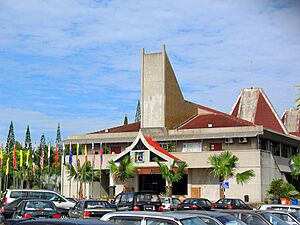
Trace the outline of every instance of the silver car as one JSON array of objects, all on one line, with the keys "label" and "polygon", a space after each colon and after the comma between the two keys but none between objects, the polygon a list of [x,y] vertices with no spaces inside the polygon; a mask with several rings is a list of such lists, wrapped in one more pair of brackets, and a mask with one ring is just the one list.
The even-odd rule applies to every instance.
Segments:
[{"label": "silver car", "polygon": [[139,211],[120,211],[118,212],[108,213],[104,215],[101,219],[101,220],[110,222],[115,223],[121,225],[206,225],[199,217],[192,215],[181,214],[173,213],[151,212]]},{"label": "silver car", "polygon": [[177,206],[181,204],[181,202],[178,198],[170,197],[165,197],[161,198],[161,200],[164,212],[165,211],[173,211],[177,210]]}]

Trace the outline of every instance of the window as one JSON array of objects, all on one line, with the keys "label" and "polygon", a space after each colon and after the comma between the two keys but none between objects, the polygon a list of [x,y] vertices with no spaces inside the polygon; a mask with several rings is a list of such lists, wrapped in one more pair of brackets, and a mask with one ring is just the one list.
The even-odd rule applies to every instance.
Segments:
[{"label": "window", "polygon": [[241,220],[247,224],[250,225],[267,225],[267,223],[263,221],[264,220],[258,218],[256,215],[248,214],[242,214],[241,216]]},{"label": "window", "polygon": [[59,196],[54,193],[45,193],[45,199],[52,201],[60,201],[63,200],[59,197],[61,196]]},{"label": "window", "polygon": [[146,225],[176,225],[176,223],[172,221],[164,220],[166,219],[152,218],[146,218]]},{"label": "window", "polygon": [[288,158],[288,156],[289,146],[284,144],[282,144],[281,147],[281,157]]},{"label": "window", "polygon": [[123,194],[121,198],[120,203],[128,203],[129,201],[129,203],[133,201],[133,193],[129,193],[127,194]]},{"label": "window", "polygon": [[15,198],[26,197],[27,196],[27,192],[25,191],[12,191],[10,196],[11,198]]},{"label": "window", "polygon": [[273,155],[278,156],[280,156],[280,150],[279,143],[271,141],[270,144],[270,149],[273,154]]},{"label": "window", "polygon": [[[189,218],[180,220],[180,222],[184,225],[206,225],[206,223],[204,223],[199,217],[195,217],[193,218]],[[212,225],[214,225],[213,223]]]},{"label": "window", "polygon": [[43,199],[44,197],[44,192],[28,192],[28,196],[31,197],[35,198],[39,198]]},{"label": "window", "polygon": [[163,142],[159,143],[162,148],[169,152],[175,152],[176,150],[176,143],[174,142]]},{"label": "window", "polygon": [[109,222],[115,223],[121,225],[141,225],[142,218],[136,217],[132,218],[128,217],[111,217],[109,220]]},{"label": "window", "polygon": [[212,219],[210,218],[204,217],[200,217],[203,222],[208,225],[218,225],[218,223]]},{"label": "window", "polygon": [[201,152],[202,150],[202,142],[197,142],[195,143],[183,143],[183,147],[182,152]]},{"label": "window", "polygon": [[122,195],[120,194],[115,198],[115,202],[113,203],[118,204],[119,203]]}]

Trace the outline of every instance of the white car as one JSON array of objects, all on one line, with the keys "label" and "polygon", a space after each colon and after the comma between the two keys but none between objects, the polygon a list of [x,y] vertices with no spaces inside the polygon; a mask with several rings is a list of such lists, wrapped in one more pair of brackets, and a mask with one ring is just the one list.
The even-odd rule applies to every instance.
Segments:
[{"label": "white car", "polygon": [[259,207],[259,210],[277,210],[284,211],[295,212],[299,212],[300,214],[300,206],[296,205],[292,205],[276,204],[264,204]]},{"label": "white car", "polygon": [[63,196],[53,191],[47,190],[41,190],[21,189],[7,189],[4,195],[3,201],[3,205],[5,205],[13,201],[18,198],[23,197],[30,197],[39,199],[43,199],[52,201],[56,206],[57,208],[62,209],[69,209],[73,207],[76,203],[72,202],[68,200]]},{"label": "white car", "polygon": [[201,219],[196,216],[176,213],[169,213],[153,212],[147,211],[149,212],[141,211],[118,211],[120,212],[107,213],[99,220],[106,221],[117,224],[143,225],[198,225],[207,225]]},{"label": "white car", "polygon": [[161,199],[161,200],[164,212],[165,211],[172,211],[177,210],[177,206],[182,203],[181,202],[178,198],[170,197],[164,197],[162,198]]}]

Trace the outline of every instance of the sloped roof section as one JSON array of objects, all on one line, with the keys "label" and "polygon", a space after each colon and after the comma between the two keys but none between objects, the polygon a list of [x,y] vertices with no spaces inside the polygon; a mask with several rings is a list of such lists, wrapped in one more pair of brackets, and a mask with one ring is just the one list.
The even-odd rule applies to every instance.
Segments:
[{"label": "sloped roof section", "polygon": [[217,128],[220,127],[229,127],[250,126],[254,126],[254,124],[250,122],[233,116],[213,109],[200,105],[198,105],[199,110],[199,114],[179,127],[179,129],[195,129],[213,127]]},{"label": "sloped roof section", "polygon": [[261,88],[250,88],[248,89],[244,89],[240,94],[232,110],[231,115],[241,119],[246,120],[255,124],[256,125],[261,125],[265,127],[284,134],[288,134],[288,132],[275,110],[270,101],[267,97],[264,92]]},{"label": "sloped roof section", "polygon": [[107,133],[114,133],[131,132],[138,132],[140,129],[140,122],[137,122],[129,124],[116,127],[111,128],[98,131],[90,133],[89,134]]},{"label": "sloped roof section", "polygon": [[152,138],[145,136],[145,138],[148,144],[149,144],[153,147],[158,151],[163,154],[175,160],[179,160],[179,159],[164,149],[158,144],[158,142],[152,140]]}]

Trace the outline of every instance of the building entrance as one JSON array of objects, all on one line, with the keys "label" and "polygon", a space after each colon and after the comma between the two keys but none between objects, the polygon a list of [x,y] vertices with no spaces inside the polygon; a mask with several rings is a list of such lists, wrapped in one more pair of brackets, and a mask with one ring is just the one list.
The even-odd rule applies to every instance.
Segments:
[{"label": "building entrance", "polygon": [[[161,174],[143,174],[139,175],[139,191],[152,191],[156,192],[160,194],[165,192],[165,185],[166,185],[165,181],[162,177]],[[174,182],[173,185],[172,191],[173,195],[187,195],[187,183],[188,181],[187,174],[184,174],[181,180],[177,182]]]},{"label": "building entrance", "polygon": [[140,175],[139,176],[139,191],[152,191],[156,192],[160,194],[165,192],[165,181],[166,180],[162,179],[161,174],[142,174]]}]

